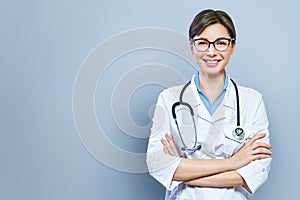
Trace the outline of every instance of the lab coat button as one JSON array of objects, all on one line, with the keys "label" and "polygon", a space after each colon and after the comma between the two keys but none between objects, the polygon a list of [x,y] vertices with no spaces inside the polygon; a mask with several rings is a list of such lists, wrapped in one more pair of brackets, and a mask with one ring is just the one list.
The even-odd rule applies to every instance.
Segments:
[{"label": "lab coat button", "polygon": [[265,172],[265,168],[262,168],[262,172]]}]

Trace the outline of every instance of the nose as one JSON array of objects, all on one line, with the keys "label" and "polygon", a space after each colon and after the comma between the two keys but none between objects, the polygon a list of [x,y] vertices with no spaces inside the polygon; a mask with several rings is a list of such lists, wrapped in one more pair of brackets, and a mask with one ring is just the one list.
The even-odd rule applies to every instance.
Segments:
[{"label": "nose", "polygon": [[217,50],[215,49],[213,44],[210,44],[208,49],[207,50],[207,55],[213,57],[211,56],[215,56],[217,52]]}]

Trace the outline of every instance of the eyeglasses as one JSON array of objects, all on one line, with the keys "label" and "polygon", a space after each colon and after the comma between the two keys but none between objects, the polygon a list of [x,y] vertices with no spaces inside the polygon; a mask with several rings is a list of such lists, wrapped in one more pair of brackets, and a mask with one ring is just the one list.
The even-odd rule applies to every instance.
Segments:
[{"label": "eyeglasses", "polygon": [[207,51],[210,47],[211,44],[213,44],[214,48],[218,51],[222,52],[226,51],[226,50],[229,46],[231,42],[235,41],[235,38],[230,38],[232,39],[226,38],[219,38],[212,42],[210,42],[206,39],[202,38],[192,39],[191,41],[195,47],[199,52],[203,52]]}]

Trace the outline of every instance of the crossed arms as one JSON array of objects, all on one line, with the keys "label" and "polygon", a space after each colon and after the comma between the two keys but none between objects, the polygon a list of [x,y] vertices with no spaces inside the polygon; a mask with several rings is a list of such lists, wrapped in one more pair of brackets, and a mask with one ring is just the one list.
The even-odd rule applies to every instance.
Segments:
[{"label": "crossed arms", "polygon": [[[186,184],[195,186],[218,187],[232,187],[242,185],[246,186],[246,182],[242,177],[236,170],[249,164],[250,162],[261,159],[268,158],[271,156],[271,151],[270,153],[271,146],[267,143],[257,141],[267,136],[265,133],[260,133],[251,138],[248,142],[231,157],[226,159],[194,159],[182,158],[173,176],[173,180],[181,180]],[[162,144],[163,144],[164,152],[172,156],[180,157],[180,155],[172,137],[166,133],[165,138],[160,139]]]}]

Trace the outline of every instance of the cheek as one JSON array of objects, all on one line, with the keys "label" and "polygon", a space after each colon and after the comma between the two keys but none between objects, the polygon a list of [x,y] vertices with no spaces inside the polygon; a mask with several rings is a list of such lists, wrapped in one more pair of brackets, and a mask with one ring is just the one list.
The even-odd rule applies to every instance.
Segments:
[{"label": "cheek", "polygon": [[192,51],[192,55],[193,55],[195,59],[201,59],[204,55],[206,53],[200,52],[196,51],[198,50],[194,50]]},{"label": "cheek", "polygon": [[221,54],[222,58],[227,61],[229,60],[232,53],[231,51],[229,52],[228,52]]},{"label": "cheek", "polygon": [[195,50],[195,48],[191,48],[191,52],[192,54],[195,58],[198,57],[198,51]]},{"label": "cheek", "polygon": [[193,45],[194,44],[190,44],[190,50],[192,55],[194,56],[195,54],[195,49]]}]

